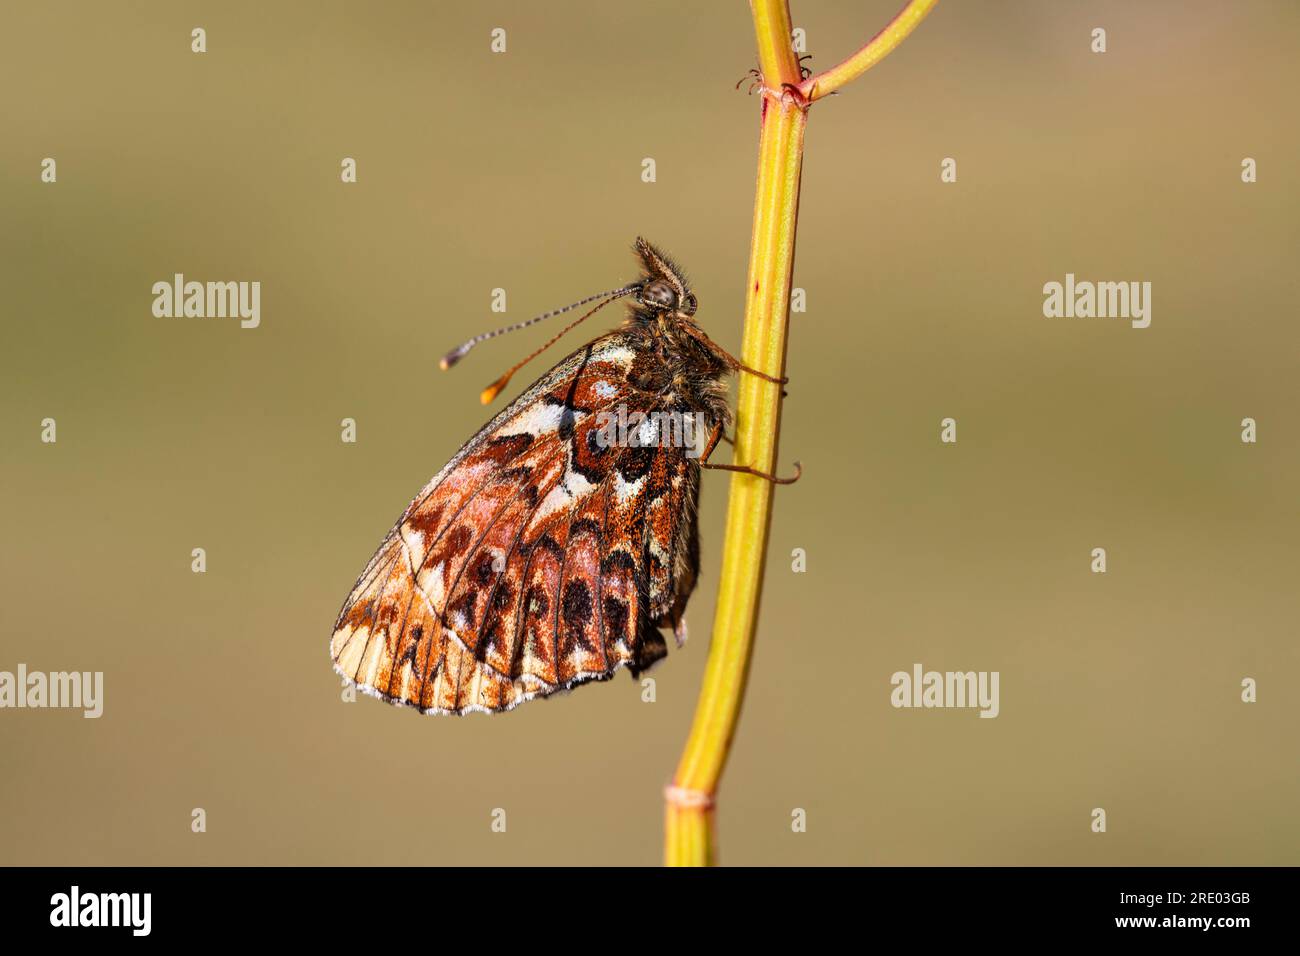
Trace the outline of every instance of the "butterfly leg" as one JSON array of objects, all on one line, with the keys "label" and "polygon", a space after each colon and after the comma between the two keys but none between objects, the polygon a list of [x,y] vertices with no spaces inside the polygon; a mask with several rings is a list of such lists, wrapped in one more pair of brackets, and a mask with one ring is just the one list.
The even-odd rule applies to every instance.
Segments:
[{"label": "butterfly leg", "polygon": [[722,424],[717,424],[714,429],[707,446],[700,460],[701,467],[716,470],[721,470],[742,473],[762,478],[774,484],[783,485],[793,484],[801,477],[802,469],[799,462],[794,462],[795,474],[789,478],[780,478],[774,475],[746,466],[710,463],[708,460],[719,441],[722,435]]},{"label": "butterfly leg", "polygon": [[782,385],[787,384],[789,380],[787,377],[774,377],[744,364],[737,358],[729,353],[700,330],[687,325],[685,331],[703,344],[730,368],[734,371],[743,371],[769,382]]},{"label": "butterfly leg", "polygon": [[728,355],[727,357],[734,363],[733,368],[738,371],[746,372],[766,381],[782,385],[789,383],[789,377],[774,377],[745,365],[735,358]]},{"label": "butterfly leg", "polygon": [[748,366],[710,340],[710,344],[730,366],[733,370],[746,372],[766,381],[776,384],[784,385],[789,382],[788,377],[775,377]]}]

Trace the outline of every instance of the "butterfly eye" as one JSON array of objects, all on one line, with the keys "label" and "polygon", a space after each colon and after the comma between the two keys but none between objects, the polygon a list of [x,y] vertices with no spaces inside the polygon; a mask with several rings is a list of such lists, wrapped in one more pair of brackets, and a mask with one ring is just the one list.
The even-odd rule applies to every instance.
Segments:
[{"label": "butterfly eye", "polygon": [[654,308],[665,309],[674,309],[677,304],[677,296],[671,285],[663,280],[654,280],[643,287],[638,296],[638,300],[644,305]]}]

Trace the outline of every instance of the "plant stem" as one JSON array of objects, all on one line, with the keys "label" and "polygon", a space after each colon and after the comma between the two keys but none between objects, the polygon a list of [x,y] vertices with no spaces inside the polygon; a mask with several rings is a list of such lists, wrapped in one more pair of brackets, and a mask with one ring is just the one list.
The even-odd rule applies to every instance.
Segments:
[{"label": "plant stem", "polygon": [[[773,485],[760,477],[736,472],[732,477],[713,635],[693,724],[671,786],[666,789],[665,863],[682,866],[714,865],[717,855],[714,820],[715,799],[743,703],[762,587],[773,497]],[[791,45],[791,23],[787,0],[751,0],[761,73],[762,101],[758,172],[741,359],[745,364],[770,376],[781,376],[784,370],[804,138],[809,100],[800,87],[799,66]],[[770,473],[776,470],[782,388],[743,371],[739,375],[733,463]],[[875,59],[890,51],[912,27],[908,25]],[[918,0],[909,6],[931,7],[936,0]]]}]

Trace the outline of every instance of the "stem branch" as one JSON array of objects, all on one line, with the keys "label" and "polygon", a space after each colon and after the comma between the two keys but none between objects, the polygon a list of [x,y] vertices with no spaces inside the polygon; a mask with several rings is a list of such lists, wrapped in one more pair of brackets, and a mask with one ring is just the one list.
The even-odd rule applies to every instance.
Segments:
[{"label": "stem branch", "polygon": [[809,103],[831,94],[872,67],[890,53],[905,39],[936,5],[939,0],[910,0],[905,5],[885,27],[853,55],[828,70],[810,77],[799,84],[800,91]]}]

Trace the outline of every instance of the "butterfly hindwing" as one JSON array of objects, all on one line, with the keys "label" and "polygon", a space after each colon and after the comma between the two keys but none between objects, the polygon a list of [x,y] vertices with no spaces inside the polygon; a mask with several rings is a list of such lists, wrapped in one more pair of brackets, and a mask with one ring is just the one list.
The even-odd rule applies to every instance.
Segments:
[{"label": "butterfly hindwing", "polygon": [[600,413],[622,406],[645,412],[658,408],[664,394],[636,387],[638,364],[645,359],[620,331],[600,337],[558,364],[472,438],[417,496],[371,560],[340,613],[330,648],[337,671],[378,696],[440,714],[504,710],[589,680],[607,679],[622,665],[637,674],[667,653],[658,625],[675,625],[694,581],[698,555],[695,528],[699,464],[681,446],[613,447],[599,440]]}]

